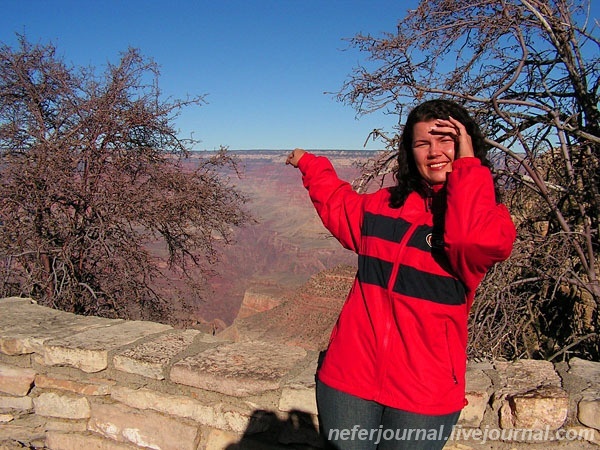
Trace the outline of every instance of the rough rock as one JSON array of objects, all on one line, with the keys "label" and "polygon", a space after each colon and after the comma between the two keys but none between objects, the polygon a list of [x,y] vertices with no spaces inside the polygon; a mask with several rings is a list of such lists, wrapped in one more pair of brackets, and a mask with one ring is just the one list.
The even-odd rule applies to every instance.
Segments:
[{"label": "rough rock", "polygon": [[32,398],[28,396],[15,397],[15,396],[0,396],[0,409],[9,410],[27,411],[32,410],[33,406]]},{"label": "rough rock", "polygon": [[57,376],[53,376],[40,374],[35,377],[35,387],[42,389],[49,389],[65,391],[83,395],[96,396],[101,396],[110,394],[111,387],[115,385],[115,382],[111,380],[101,379],[95,379],[83,381],[73,380],[68,378]]},{"label": "rough rock", "polygon": [[494,407],[499,409],[500,423],[501,428],[518,428],[537,429],[544,428],[557,429],[565,422],[568,411],[568,395],[561,386],[561,380],[552,363],[548,361],[528,360],[519,360],[512,362],[497,362],[495,366],[500,378],[500,386],[494,391],[493,402]]},{"label": "rough rock", "polygon": [[124,347],[152,334],[157,334],[172,329],[170,326],[152,322],[130,321],[129,322],[117,323],[109,327],[100,329],[92,328],[70,336],[51,340],[44,343],[44,363],[49,366],[56,365],[68,365],[73,366],[85,372],[92,373],[102,371],[108,367],[108,352]]},{"label": "rough rock", "polygon": [[458,424],[467,427],[479,427],[483,420],[490,396],[489,390],[492,384],[490,379],[481,368],[469,366],[466,373],[466,391],[465,396],[468,402],[461,413]]},{"label": "rough rock", "polygon": [[174,364],[171,369],[170,378],[173,382],[218,392],[236,397],[249,395],[279,388],[283,377],[302,359],[306,356],[306,352],[302,349],[281,344],[274,344],[263,342],[243,342],[220,345],[184,359]]},{"label": "rough rock", "polygon": [[278,286],[269,286],[255,285],[246,289],[241,305],[236,318],[241,319],[269,310],[281,304],[282,302],[281,294],[282,288]]},{"label": "rough rock", "polygon": [[161,380],[165,378],[164,371],[170,363],[172,358],[188,348],[195,338],[201,332],[194,330],[178,330],[173,332],[161,335],[156,338],[117,353],[113,356],[113,363],[116,369],[126,372],[140,375],[146,377]]},{"label": "rough rock", "polygon": [[277,343],[292,345],[310,350],[324,350],[328,344],[330,332],[334,325],[353,281],[356,269],[349,266],[341,266],[322,272],[311,278],[307,284],[300,289],[285,296],[281,304],[267,311],[247,317],[236,319],[231,327],[225,330],[219,336],[237,341],[255,341],[260,340]]},{"label": "rough rock", "polygon": [[140,447],[165,450],[197,450],[198,429],[196,425],[150,411],[140,411],[118,404],[112,404],[94,403],[92,407],[91,417],[88,423],[88,430],[99,434],[120,443],[127,443],[134,444]]},{"label": "rough rock", "polygon": [[568,393],[556,386],[544,386],[522,393],[518,393],[509,396],[500,409],[500,424],[502,428],[512,428],[536,430],[555,430],[561,427],[564,423],[567,417],[568,411]]},{"label": "rough rock", "polygon": [[240,438],[234,433],[226,431],[220,430],[210,430],[207,434],[203,448],[206,450],[221,450],[231,448],[235,448],[235,445]]},{"label": "rough rock", "polygon": [[133,408],[144,410],[152,410],[178,417],[191,419],[199,423],[219,429],[228,429],[227,424],[222,414],[222,405],[213,403],[209,404],[188,397],[157,392],[149,389],[133,389],[125,387],[118,387],[113,390],[111,398]]},{"label": "rough rock", "polygon": [[86,419],[90,417],[90,406],[88,400],[84,397],[67,394],[59,394],[52,392],[45,392],[33,399],[35,413],[40,416],[44,416],[68,419]]},{"label": "rough rock", "polygon": [[0,364],[0,392],[1,392],[17,396],[26,396],[33,384],[35,378],[36,372],[31,369],[16,367],[3,364]]},{"label": "rough rock", "polygon": [[46,441],[48,448],[60,450],[74,450],[78,449],[91,450],[139,450],[139,447],[128,444],[115,442],[114,440],[102,438],[101,436],[95,436],[89,433],[85,434],[81,433],[65,433],[56,431],[52,431],[47,434]]},{"label": "rough rock", "polygon": [[576,357],[569,360],[569,373],[573,375],[578,376],[588,381],[592,385],[596,385],[600,387],[600,362],[584,360]]},{"label": "rough rock", "polygon": [[317,366],[317,361],[315,360],[300,374],[288,382],[282,390],[281,397],[279,403],[279,410],[284,411],[300,411],[317,415],[317,409],[315,391],[316,382],[315,377]]},{"label": "rough rock", "polygon": [[600,431],[600,391],[596,388],[588,388],[582,392],[582,398],[578,404],[578,418],[581,423]]},{"label": "rough rock", "polygon": [[[9,355],[15,355],[37,353],[43,355],[44,351],[43,346],[45,342],[54,338],[71,335],[88,329],[112,326],[123,321],[92,316],[81,316],[40,306],[30,299],[16,298],[0,299],[0,352]],[[36,317],[36,321],[32,322],[30,317]]]}]

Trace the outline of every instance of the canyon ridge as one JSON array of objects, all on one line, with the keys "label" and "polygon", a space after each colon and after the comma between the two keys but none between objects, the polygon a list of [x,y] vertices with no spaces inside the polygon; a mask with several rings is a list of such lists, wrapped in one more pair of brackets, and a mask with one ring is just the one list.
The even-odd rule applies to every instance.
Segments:
[{"label": "canyon ridge", "polygon": [[[218,332],[232,324],[238,315],[242,318],[274,307],[279,303],[278,299],[288,298],[304,285],[314,276],[325,270],[341,267],[345,280],[356,265],[356,256],[343,248],[322,225],[302,184],[300,171],[284,164],[289,150],[248,150],[230,152],[238,158],[241,171],[241,176],[229,175],[229,182],[248,197],[246,206],[255,218],[255,222],[235,230],[235,243],[229,246],[219,245],[220,261],[214,266],[215,274],[209,278],[209,289],[205,299],[194,304],[191,312],[188,308],[174,309],[174,313],[185,326],[193,326],[207,331]],[[315,154],[329,157],[340,178],[351,181],[361,173],[356,163],[363,163],[377,153],[372,151],[348,150],[310,150]]]}]

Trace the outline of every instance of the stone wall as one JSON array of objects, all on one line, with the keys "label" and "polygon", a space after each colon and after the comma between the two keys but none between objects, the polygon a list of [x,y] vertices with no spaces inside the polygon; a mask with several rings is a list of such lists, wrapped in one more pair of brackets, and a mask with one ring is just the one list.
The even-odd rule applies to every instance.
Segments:
[{"label": "stone wall", "polygon": [[[154,449],[169,450],[228,449],[323,449],[318,432],[314,387],[314,376],[319,352],[285,344],[260,341],[233,342],[194,330],[178,330],[162,324],[78,316],[42,307],[27,298],[0,299],[0,450],[21,448],[63,450]],[[600,363],[573,359],[568,363],[553,364],[543,361],[471,363],[468,372],[468,406],[464,409],[454,437],[446,447],[450,449],[510,449],[524,447],[595,448],[600,431]],[[500,435],[501,431],[530,429],[529,435]],[[585,440],[564,440],[577,435]],[[485,433],[488,443],[481,442]]]}]

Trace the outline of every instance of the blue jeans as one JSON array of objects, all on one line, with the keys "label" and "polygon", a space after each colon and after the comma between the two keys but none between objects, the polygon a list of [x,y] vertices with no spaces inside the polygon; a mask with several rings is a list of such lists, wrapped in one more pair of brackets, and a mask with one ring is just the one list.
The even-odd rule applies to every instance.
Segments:
[{"label": "blue jeans", "polygon": [[438,450],[443,448],[459,417],[460,411],[446,415],[437,416],[416,414],[385,406],[373,401],[366,400],[338,391],[317,380],[316,393],[321,433],[334,450]]}]

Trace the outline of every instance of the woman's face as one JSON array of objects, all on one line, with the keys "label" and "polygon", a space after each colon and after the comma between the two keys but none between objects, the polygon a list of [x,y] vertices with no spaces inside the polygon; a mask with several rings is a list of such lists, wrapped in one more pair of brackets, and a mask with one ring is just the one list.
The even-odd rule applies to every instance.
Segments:
[{"label": "woman's face", "polygon": [[412,150],[417,168],[421,176],[431,185],[440,184],[445,182],[447,173],[452,172],[452,164],[455,158],[455,141],[453,137],[447,134],[436,131],[435,120],[414,123],[413,134]]}]

